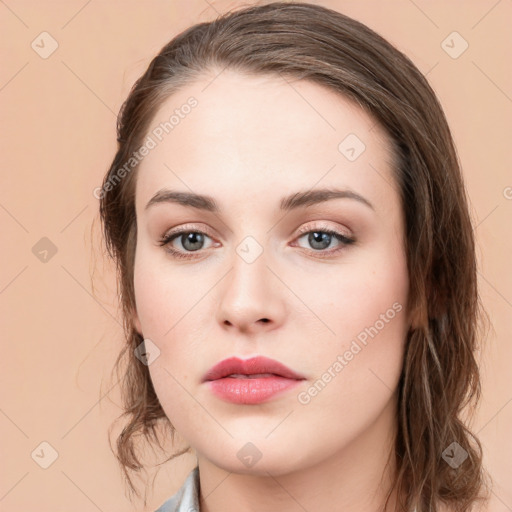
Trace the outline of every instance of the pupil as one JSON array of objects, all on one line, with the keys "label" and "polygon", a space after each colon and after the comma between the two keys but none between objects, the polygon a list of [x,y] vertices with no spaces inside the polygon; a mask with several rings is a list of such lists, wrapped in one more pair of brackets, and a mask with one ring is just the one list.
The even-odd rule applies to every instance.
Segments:
[{"label": "pupil", "polygon": [[313,248],[318,249],[324,249],[329,246],[331,234],[320,232],[312,232],[309,236],[309,242]]},{"label": "pupil", "polygon": [[185,237],[184,242],[182,241],[184,248],[191,251],[199,250],[203,241],[202,239],[203,235],[199,233],[190,233],[186,235],[183,236]]}]

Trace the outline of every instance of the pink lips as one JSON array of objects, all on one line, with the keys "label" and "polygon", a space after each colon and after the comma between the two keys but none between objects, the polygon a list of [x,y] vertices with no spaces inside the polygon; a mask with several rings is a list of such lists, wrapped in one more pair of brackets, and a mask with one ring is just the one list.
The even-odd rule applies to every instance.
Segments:
[{"label": "pink lips", "polygon": [[279,362],[262,356],[244,360],[233,357],[224,360],[212,367],[204,377],[203,382],[207,382],[211,391],[220,398],[233,403],[242,404],[256,404],[261,403],[282,392],[298,384],[305,378]]}]

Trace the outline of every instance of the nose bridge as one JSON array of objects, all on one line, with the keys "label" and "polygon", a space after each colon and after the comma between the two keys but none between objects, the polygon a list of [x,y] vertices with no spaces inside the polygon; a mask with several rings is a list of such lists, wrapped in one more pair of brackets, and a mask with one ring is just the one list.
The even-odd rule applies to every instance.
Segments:
[{"label": "nose bridge", "polygon": [[246,330],[255,325],[272,322],[278,322],[283,310],[283,305],[274,282],[275,278],[267,266],[268,260],[267,256],[268,248],[264,248],[254,237],[246,236],[238,245],[233,252],[232,267],[223,286],[218,309],[219,319],[221,323],[237,326],[241,329]]}]

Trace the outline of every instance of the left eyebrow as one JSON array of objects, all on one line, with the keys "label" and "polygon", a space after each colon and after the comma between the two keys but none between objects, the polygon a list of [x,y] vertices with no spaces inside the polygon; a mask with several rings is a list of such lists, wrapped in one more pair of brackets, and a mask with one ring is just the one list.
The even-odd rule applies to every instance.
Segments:
[{"label": "left eyebrow", "polygon": [[[314,190],[299,191],[281,199],[279,208],[283,211],[290,211],[301,207],[305,207],[335,199],[345,198],[355,200],[365,205],[375,211],[373,204],[358,193],[349,190],[331,189],[312,189]],[[187,192],[175,191],[167,189],[160,189],[150,200],[145,207],[146,211],[151,206],[161,203],[174,203],[201,210],[217,213],[221,211],[214,198],[210,196]]]},{"label": "left eyebrow", "polygon": [[374,210],[372,203],[358,193],[344,189],[312,189],[314,190],[301,191],[284,198],[281,201],[280,208],[284,211],[289,211],[301,207],[306,207],[315,204],[335,199],[344,198],[356,200]]}]

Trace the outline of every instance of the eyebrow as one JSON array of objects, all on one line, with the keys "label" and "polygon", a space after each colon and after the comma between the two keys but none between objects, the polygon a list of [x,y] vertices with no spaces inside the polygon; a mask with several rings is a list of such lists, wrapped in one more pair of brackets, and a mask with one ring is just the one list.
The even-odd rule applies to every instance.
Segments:
[{"label": "eyebrow", "polygon": [[[355,200],[375,211],[373,204],[358,193],[349,190],[333,189],[316,189],[297,192],[281,199],[280,206],[280,211],[290,211],[301,207],[305,207],[335,199],[345,198]],[[210,196],[198,194],[190,192],[183,192],[166,189],[161,189],[150,199],[145,208],[146,210],[157,204],[164,203],[174,203],[200,210],[216,213],[220,213],[221,210],[215,200]]]}]

